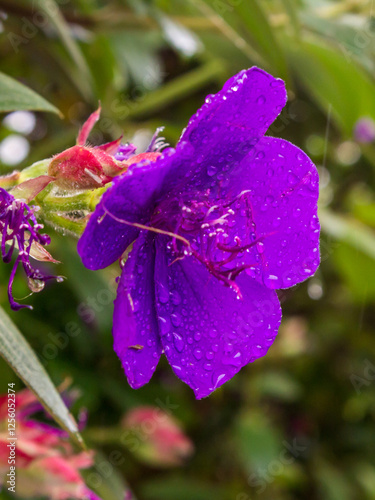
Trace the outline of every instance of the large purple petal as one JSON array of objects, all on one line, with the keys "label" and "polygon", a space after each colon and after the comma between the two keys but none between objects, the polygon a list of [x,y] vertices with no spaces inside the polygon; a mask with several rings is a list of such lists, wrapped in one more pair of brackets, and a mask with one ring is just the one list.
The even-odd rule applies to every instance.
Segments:
[{"label": "large purple petal", "polygon": [[115,302],[113,324],[114,348],[122,363],[129,383],[132,388],[138,388],[147,383],[150,379],[155,369],[161,354],[161,347],[155,307],[154,273],[155,251],[153,235],[141,233],[135,243],[122,271]]},{"label": "large purple petal", "polygon": [[166,179],[177,184],[183,177],[184,181],[195,188],[210,187],[215,180],[214,175],[222,175],[235,168],[237,163],[253,148],[279,114],[286,102],[287,98],[284,82],[258,68],[253,68],[243,71],[226,82],[222,90],[215,95],[208,96],[205,103],[191,119],[177,146],[177,152],[184,151],[184,155],[191,158],[190,162],[179,165],[180,155]]},{"label": "large purple petal", "polygon": [[284,140],[265,136],[257,145],[253,152],[245,159],[229,179],[227,196],[242,192],[247,206],[246,213],[237,213],[236,226],[231,228],[231,232],[240,236],[245,235],[244,222],[248,217],[247,226],[253,230],[252,238],[259,243],[248,251],[244,258],[244,262],[257,263],[249,273],[260,280],[270,288],[275,289],[287,288],[303,281],[315,272],[320,263],[319,246],[320,227],[317,212],[317,204],[319,193],[319,181],[317,169],[305,153],[295,146]]},{"label": "large purple petal", "polygon": [[155,200],[165,174],[165,170],[169,165],[169,153],[165,154],[166,161],[159,166],[158,162],[143,162],[135,165],[128,170],[126,174],[114,178],[113,185],[105,192],[90,219],[85,230],[78,243],[77,249],[85,266],[90,269],[98,269],[106,267],[119,258],[130,244],[136,239],[140,229],[126,223],[138,223],[142,224],[147,223],[155,205]]},{"label": "large purple petal", "polygon": [[155,274],[157,306],[161,338],[165,353],[176,375],[193,389],[198,399],[205,397],[232,377],[245,365],[265,355],[277,333],[281,318],[281,310],[276,293],[243,273],[237,280],[243,298],[239,300],[235,291],[226,287],[210,274],[204,266],[193,258],[189,257],[173,262],[173,257],[167,255],[163,238],[158,235]]}]

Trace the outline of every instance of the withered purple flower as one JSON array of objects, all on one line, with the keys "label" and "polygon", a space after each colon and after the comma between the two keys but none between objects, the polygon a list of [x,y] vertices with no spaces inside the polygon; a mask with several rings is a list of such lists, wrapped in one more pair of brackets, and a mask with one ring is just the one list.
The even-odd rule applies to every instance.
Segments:
[{"label": "withered purple flower", "polygon": [[47,245],[51,242],[48,235],[38,233],[44,227],[37,222],[36,218],[34,213],[35,209],[28,206],[24,201],[17,199],[7,191],[0,187],[0,226],[1,254],[3,262],[7,263],[11,261],[15,249],[19,249],[15,260],[8,285],[8,295],[11,307],[14,311],[23,308],[31,308],[31,306],[20,304],[14,300],[12,293],[12,287],[17,268],[21,264],[27,276],[29,288],[34,292],[39,291],[43,288],[46,281],[57,277],[48,275],[44,275],[40,270],[33,267],[30,262],[30,253],[34,245]]},{"label": "withered purple flower", "polygon": [[104,268],[120,258],[133,242],[133,247],[122,269],[114,311],[114,347],[122,362],[130,385],[136,389],[149,381],[163,351],[177,376],[193,389],[197,398],[205,397],[229,379],[245,365],[264,355],[275,339],[281,319],[281,310],[275,289],[289,288],[311,276],[319,266],[318,176],[316,168],[306,154],[285,140],[263,136],[287,101],[284,83],[256,67],[231,78],[218,94],[207,97],[204,105],[190,121],[175,149],[167,149],[154,162],[144,161],[131,165],[127,173],[115,178],[91,217],[78,245],[78,251],[85,265],[91,269]]}]

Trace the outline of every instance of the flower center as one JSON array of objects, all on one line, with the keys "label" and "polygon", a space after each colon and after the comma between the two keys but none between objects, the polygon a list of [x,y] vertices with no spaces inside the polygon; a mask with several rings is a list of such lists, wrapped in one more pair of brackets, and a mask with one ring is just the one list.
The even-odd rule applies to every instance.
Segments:
[{"label": "flower center", "polygon": [[[164,200],[157,208],[151,220],[151,226],[176,235],[169,243],[169,249],[177,260],[191,255],[207,267],[210,273],[239,292],[235,279],[242,271],[259,265],[259,253],[256,246],[261,243],[263,238],[257,238],[255,234],[255,226],[252,219],[252,212],[249,192],[244,191],[232,200],[214,199],[208,190],[200,199],[188,200],[183,197]],[[177,235],[188,241],[189,245],[178,239]]]}]

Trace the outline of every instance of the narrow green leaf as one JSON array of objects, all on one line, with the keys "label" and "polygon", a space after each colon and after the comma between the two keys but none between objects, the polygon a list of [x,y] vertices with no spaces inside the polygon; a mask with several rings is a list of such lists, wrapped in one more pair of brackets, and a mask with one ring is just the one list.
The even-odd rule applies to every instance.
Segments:
[{"label": "narrow green leaf", "polygon": [[223,64],[218,60],[212,60],[198,68],[191,71],[165,84],[161,87],[147,94],[137,101],[128,101],[121,105],[121,114],[120,119],[131,118],[142,116],[148,113],[153,113],[167,106],[172,104],[178,100],[187,96],[223,75],[224,71]]},{"label": "narrow green leaf", "polygon": [[[304,26],[314,33],[331,43],[336,45],[339,52],[346,57],[348,61],[355,60],[371,73],[375,70],[374,52],[374,46],[368,34],[370,29],[366,22],[357,24],[360,19],[359,17],[354,18],[356,22],[351,25],[350,24],[320,17],[309,12],[301,13],[301,20]],[[364,43],[358,43],[359,34],[363,33],[364,39]]]},{"label": "narrow green leaf", "polygon": [[51,112],[61,115],[61,112],[54,106],[34,91],[10,77],[1,72],[0,73],[0,112],[9,112],[19,110],[31,110]]},{"label": "narrow green leaf", "polygon": [[275,75],[288,80],[288,73],[286,61],[283,50],[270,25],[266,14],[260,4],[257,0],[235,2],[231,5],[213,0],[194,0],[194,4],[205,14],[211,18],[213,22],[219,27],[224,35],[228,38],[254,62],[257,64],[266,65]]},{"label": "narrow green leaf", "polygon": [[294,31],[294,35],[298,38],[299,38],[301,33],[301,29],[298,12],[298,8],[296,0],[282,0],[285,10],[291,22]]},{"label": "narrow green leaf", "polygon": [[45,370],[33,350],[9,317],[0,306],[0,354],[8,363],[23,381],[35,394],[40,402],[62,428],[66,430],[77,443],[82,446],[83,442],[78,430],[77,424],[67,408]]},{"label": "narrow green leaf", "polygon": [[286,59],[282,48],[275,34],[275,30],[270,25],[266,13],[264,12],[260,2],[256,0],[236,2],[234,8],[240,19],[262,55],[269,65],[272,70],[276,73],[275,76],[281,77],[288,82],[288,73]]},{"label": "narrow green leaf", "polygon": [[[229,7],[224,4],[216,4],[211,6],[209,0],[190,0],[211,23],[239,50],[244,54],[252,61],[257,64],[264,64],[264,61],[260,54],[254,48],[244,37],[240,35],[234,26],[236,26],[235,18],[233,21],[233,14],[230,15],[226,14],[224,18],[222,9],[225,6],[224,12],[228,11],[232,12],[232,7]],[[215,7],[220,7],[219,9],[215,10]]]},{"label": "narrow green leaf", "polygon": [[74,63],[80,75],[79,81],[83,94],[92,96],[92,76],[86,61],[78,44],[71,34],[69,26],[65,20],[55,0],[34,0],[37,7],[41,12],[45,14],[51,24],[55,29]]},{"label": "narrow green leaf", "polygon": [[350,292],[354,300],[360,303],[375,300],[375,260],[370,257],[358,249],[345,243],[341,243],[335,250],[333,263],[348,286]]}]

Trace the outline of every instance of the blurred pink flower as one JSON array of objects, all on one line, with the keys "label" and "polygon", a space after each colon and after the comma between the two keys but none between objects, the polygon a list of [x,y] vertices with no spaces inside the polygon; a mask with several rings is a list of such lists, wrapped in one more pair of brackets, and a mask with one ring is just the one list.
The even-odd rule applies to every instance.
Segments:
[{"label": "blurred pink flower", "polygon": [[171,416],[166,412],[157,407],[149,406],[140,406],[129,411],[125,416],[122,423],[124,428],[130,433],[128,443],[131,443],[130,450],[140,459],[152,465],[165,467],[181,465],[185,459],[189,457],[194,451],[194,447],[192,441],[184,434],[179,423]]},{"label": "blurred pink flower", "polygon": [[[15,395],[16,415],[16,493],[18,497],[31,498],[35,496],[45,496],[51,500],[84,499],[99,500],[95,494],[87,488],[79,470],[93,466],[93,454],[89,452],[76,453],[68,440],[66,432],[47,424],[30,419],[30,415],[43,409],[31,391],[24,389]],[[3,394],[0,398],[0,486],[6,483],[6,475],[9,471],[8,457],[9,453],[8,442],[8,396]]]}]

